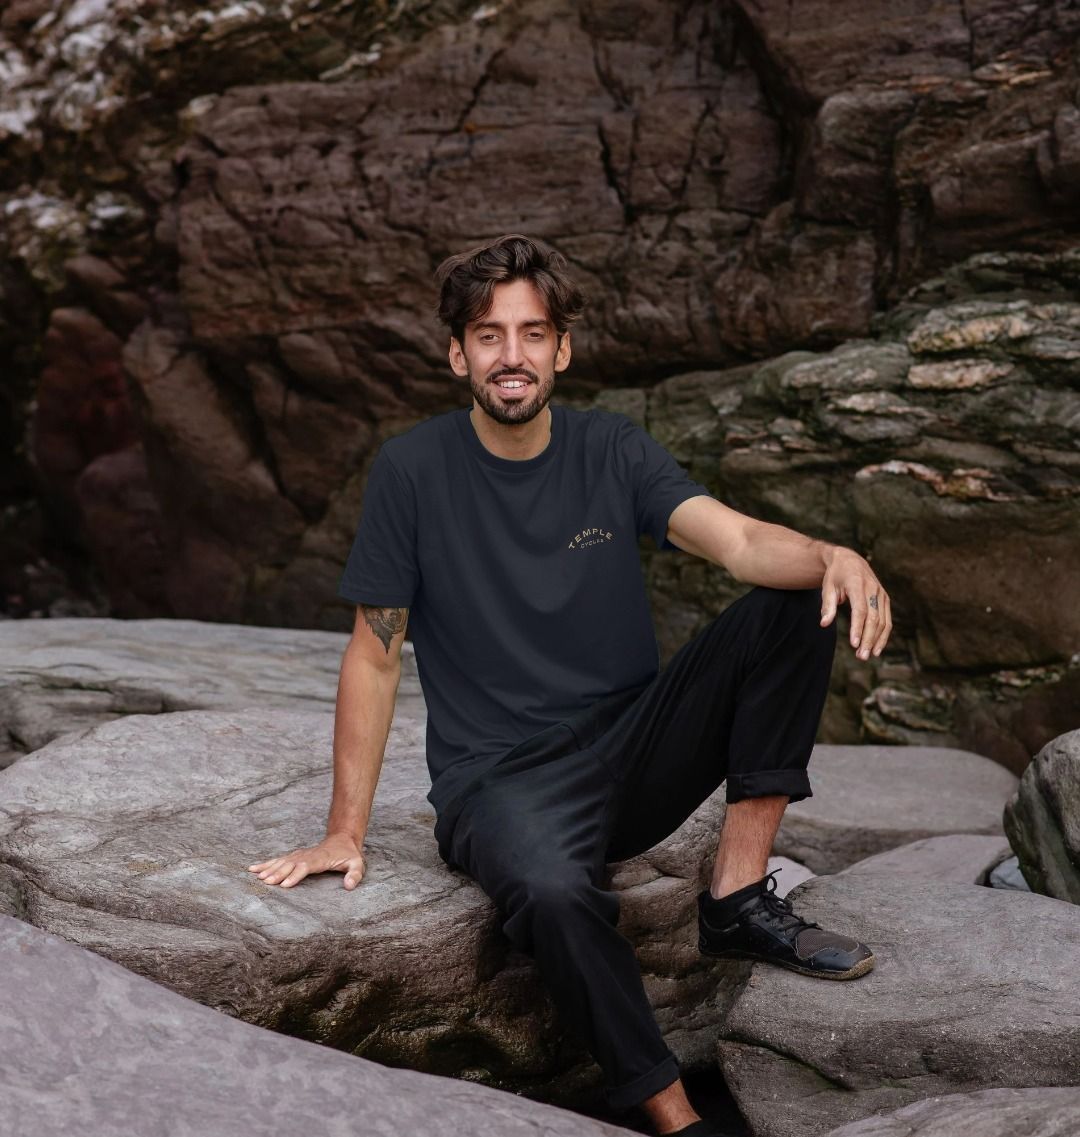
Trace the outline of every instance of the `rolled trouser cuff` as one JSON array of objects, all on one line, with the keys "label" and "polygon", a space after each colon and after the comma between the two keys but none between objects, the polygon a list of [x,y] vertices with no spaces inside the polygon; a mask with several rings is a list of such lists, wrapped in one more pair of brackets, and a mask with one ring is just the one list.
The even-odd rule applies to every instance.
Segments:
[{"label": "rolled trouser cuff", "polygon": [[614,1109],[626,1109],[639,1104],[675,1082],[682,1074],[676,1058],[672,1054],[651,1070],[628,1083],[606,1089],[607,1104]]},{"label": "rolled trouser cuff", "polygon": [[779,770],[754,771],[744,774],[728,774],[726,781],[726,802],[730,804],[748,798],[776,795],[787,795],[792,803],[813,796],[806,770],[777,769]]}]

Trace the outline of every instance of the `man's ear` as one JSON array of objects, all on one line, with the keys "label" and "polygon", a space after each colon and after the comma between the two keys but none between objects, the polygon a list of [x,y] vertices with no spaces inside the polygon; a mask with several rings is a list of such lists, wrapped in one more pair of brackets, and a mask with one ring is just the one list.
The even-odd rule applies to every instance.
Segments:
[{"label": "man's ear", "polygon": [[449,355],[449,360],[451,368],[456,375],[460,377],[466,377],[468,374],[468,366],[462,345],[457,338],[452,336],[450,340]]},{"label": "man's ear", "polygon": [[571,354],[570,332],[566,331],[559,336],[559,343],[554,364],[554,371],[559,372],[566,370],[570,362]]}]

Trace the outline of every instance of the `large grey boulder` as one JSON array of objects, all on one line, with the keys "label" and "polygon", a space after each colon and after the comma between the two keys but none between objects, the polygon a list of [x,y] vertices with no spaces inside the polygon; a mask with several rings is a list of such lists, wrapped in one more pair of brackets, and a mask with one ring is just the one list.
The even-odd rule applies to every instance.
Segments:
[{"label": "large grey boulder", "polygon": [[5,1010],[0,1038],[0,1134],[4,1136],[65,1137],[77,1133],[100,1137],[137,1133],[168,1137],[291,1137],[302,1132],[314,1137],[396,1137],[405,1133],[413,1137],[538,1137],[615,1137],[630,1131],[485,1087],[386,1066],[255,1027],[188,1000],[64,939],[0,915],[0,1006]]},{"label": "large grey boulder", "polygon": [[[339,632],[238,625],[178,619],[119,620],[99,618],[56,618],[0,622],[0,768],[64,733],[130,714],[151,714],[190,709],[229,709],[253,706],[310,707],[334,706],[341,659],[350,636]],[[405,643],[396,716],[422,718],[426,713],[419,685],[412,642]]]},{"label": "large grey boulder", "polygon": [[1080,729],[1053,739],[1038,753],[1023,775],[1005,810],[1005,827],[1019,860],[1024,877],[1035,891],[1080,905]]},{"label": "large grey boulder", "polygon": [[949,881],[979,885],[989,884],[990,872],[1010,856],[1011,850],[1006,838],[971,834],[957,834],[927,838],[872,856],[842,870],[842,874],[856,874],[916,876],[931,881]]},{"label": "large grey boulder", "polygon": [[1002,807],[1017,785],[1017,777],[991,760],[970,752],[946,748],[915,746],[821,745],[815,746],[808,770],[814,796],[787,807],[772,851],[806,865],[816,873],[834,873],[867,857],[923,838],[959,833],[1000,836]]},{"label": "large grey boulder", "polygon": [[870,1117],[836,1129],[827,1137],[957,1137],[968,1134],[978,1137],[1067,1137],[1080,1132],[1080,1088],[1040,1088],[1027,1089],[993,1089],[929,1098],[888,1114]]},{"label": "large grey boulder", "polygon": [[797,911],[825,927],[857,936],[873,947],[878,963],[868,975],[849,982],[829,982],[758,964],[727,1018],[718,1050],[725,1077],[756,1137],[816,1137],[842,1124],[938,1095],[994,1087],[1073,1086],[1080,1066],[1080,909],[1042,896],[905,877],[855,873],[816,878],[799,887],[792,896]]},{"label": "large grey boulder", "polygon": [[[0,905],[37,927],[55,932],[181,994],[254,1023],[399,1066],[455,1075],[566,1102],[594,1093],[601,1074],[577,1040],[563,1034],[529,958],[510,947],[492,903],[473,881],[442,863],[433,838],[422,725],[406,720],[392,726],[367,838],[368,868],[361,886],[346,892],[341,873],[316,874],[290,890],[263,884],[246,866],[322,837],[331,794],[332,712],[256,709],[127,716],[53,741],[0,774]],[[695,894],[706,882],[723,811],[722,791],[712,796],[674,835],[641,856],[610,866],[622,905],[620,926],[638,949],[645,983],[668,1043],[688,1068],[712,1064],[720,1019],[750,965],[705,962],[697,953]]]}]

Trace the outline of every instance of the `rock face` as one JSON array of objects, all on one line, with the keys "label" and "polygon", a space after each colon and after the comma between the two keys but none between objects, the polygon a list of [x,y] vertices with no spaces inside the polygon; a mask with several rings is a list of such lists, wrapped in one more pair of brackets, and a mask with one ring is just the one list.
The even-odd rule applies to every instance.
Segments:
[{"label": "rock face", "polygon": [[1005,827],[1013,847],[1017,852],[1024,877],[1035,891],[1080,905],[1080,730],[1075,730],[1054,740],[1041,750],[1022,777],[1016,791],[1007,804],[1005,812]]},{"label": "rock face", "polygon": [[845,874],[894,875],[913,876],[932,881],[991,885],[991,872],[1011,855],[1011,848],[1003,837],[957,834],[923,839],[864,859],[841,871]]},{"label": "rock face", "polygon": [[954,1137],[958,1134],[976,1133],[981,1137],[1061,1137],[1080,1129],[1080,1088],[1041,1088],[1035,1089],[994,1089],[930,1098],[885,1115],[866,1118],[835,1130],[827,1137]]},{"label": "rock face", "polygon": [[869,943],[878,959],[874,971],[848,983],[830,983],[760,964],[729,1014],[718,1050],[724,1074],[756,1137],[814,1137],[846,1123],[941,1095],[998,1087],[1073,1086],[1080,1061],[1080,999],[1074,979],[1080,968],[1080,913],[1074,906],[1036,895],[898,876],[844,874],[813,879],[792,895],[800,914]]},{"label": "rock face", "polygon": [[[309,708],[334,705],[341,661],[349,636],[338,633],[206,623],[184,620],[115,620],[88,617],[0,622],[0,767],[64,734],[129,714],[156,714],[182,710],[243,708],[255,706]],[[422,727],[426,714],[411,642],[404,645],[395,717]]]},{"label": "rock face", "polygon": [[[288,890],[262,884],[246,866],[322,837],[331,788],[332,712],[259,707],[244,710],[134,714],[56,739],[0,773],[0,908],[46,931],[55,932],[185,996],[247,1021],[396,1066],[452,1075],[563,1102],[595,1094],[601,1074],[579,1041],[562,1033],[530,959],[512,948],[486,895],[465,874],[450,870],[437,855],[428,803],[423,724],[401,717],[393,723],[366,842],[369,868],[360,887],[346,893],[339,873],[319,874]],[[714,794],[676,833],[647,853],[609,868],[622,905],[619,925],[635,944],[659,1023],[673,1049],[690,1069],[711,1063],[719,1022],[748,965],[710,964],[697,953],[695,896],[708,877],[723,810],[723,793]]]},{"label": "rock face", "polygon": [[[334,598],[372,455],[383,438],[466,398],[445,367],[445,335],[433,324],[431,271],[444,255],[502,231],[523,229],[557,243],[592,294],[560,396],[587,404],[620,384],[639,402],[650,429],[684,453],[697,475],[738,508],[868,550],[897,598],[897,653],[880,664],[839,668],[827,737],[968,746],[1019,769],[1066,721],[1080,694],[1075,616],[1052,600],[1076,590],[1076,305],[1080,115],[1076,105],[1078,15],[1063,4],[915,6],[692,0],[677,19],[643,0],[530,0],[513,6],[420,0],[395,5],[183,0],[170,4],[18,1],[0,12],[0,349],[6,358],[0,482],[12,487],[0,513],[0,587],[4,612],[178,617],[345,629],[350,613]],[[667,653],[732,587],[676,555],[653,558],[651,583]]]},{"label": "rock face", "polygon": [[[712,491],[735,508],[864,550],[892,594],[895,622],[893,652],[863,665],[840,646],[824,737],[960,747],[989,755],[1019,773],[1047,740],[1073,727],[1080,698],[1080,608],[1061,599],[1080,594],[1077,363],[1080,358],[1080,307],[1073,298],[1080,260],[1074,255],[1052,259],[985,255],[927,283],[876,324],[878,337],[850,342],[827,353],[791,352],[761,366],[673,377],[651,389],[642,413],[657,437]],[[733,591],[717,574],[655,555],[651,567],[653,589],[662,597],[669,640],[699,625],[701,607],[717,608]]]},{"label": "rock face", "polygon": [[613,1137],[630,1131],[480,1086],[388,1067],[248,1025],[184,998],[62,938],[0,915],[0,1004],[11,1010],[0,1033],[0,1092],[4,1101],[4,1132],[60,1137],[76,1132],[95,1134],[131,1132],[134,1117],[141,1133],[198,1134],[208,1137],[238,1132],[254,1137],[286,1137],[303,1131],[315,1137],[340,1137],[362,1131],[442,1137],[465,1133],[486,1137],[550,1135]]},{"label": "rock face", "polygon": [[808,768],[814,796],[787,806],[774,846],[774,852],[804,864],[816,873],[835,873],[863,859],[923,838],[968,833],[1002,839],[1001,810],[1018,782],[1013,775],[988,759],[967,752],[925,747],[846,746],[817,745]]}]

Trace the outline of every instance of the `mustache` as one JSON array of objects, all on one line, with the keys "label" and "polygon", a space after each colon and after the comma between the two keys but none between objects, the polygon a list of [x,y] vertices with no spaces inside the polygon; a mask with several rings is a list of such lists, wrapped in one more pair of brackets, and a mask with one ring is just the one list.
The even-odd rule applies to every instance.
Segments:
[{"label": "mustache", "polygon": [[489,375],[488,382],[494,382],[501,378],[518,376],[526,378],[535,383],[539,383],[539,376],[534,372],[527,369],[513,369],[507,368],[495,372]]}]

